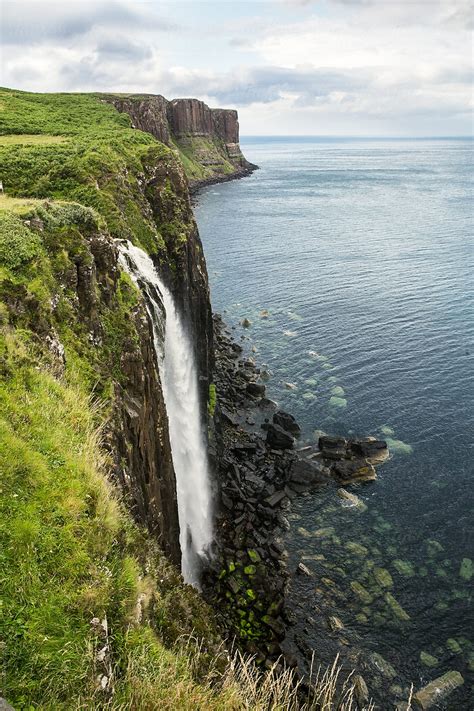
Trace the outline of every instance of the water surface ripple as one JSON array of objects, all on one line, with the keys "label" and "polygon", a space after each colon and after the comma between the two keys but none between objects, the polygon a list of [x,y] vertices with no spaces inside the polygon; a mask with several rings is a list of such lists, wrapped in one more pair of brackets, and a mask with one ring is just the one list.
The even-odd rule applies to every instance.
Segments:
[{"label": "water surface ripple", "polygon": [[[365,514],[344,508],[332,490],[320,496],[301,497],[294,505],[288,542],[292,567],[305,556],[314,578],[294,577],[290,597],[298,616],[297,630],[322,657],[335,651],[331,645],[321,648],[323,612],[332,605],[359,646],[383,654],[396,668],[402,688],[411,678],[416,686],[450,669],[459,669],[467,681],[446,708],[470,708],[474,666],[472,584],[464,559],[473,560],[473,442],[474,348],[472,212],[472,142],[465,140],[384,140],[244,139],[244,153],[262,168],[247,179],[208,188],[198,198],[196,214],[207,258],[214,306],[234,326],[245,316],[253,322],[246,334],[271,373],[267,393],[295,415],[304,427],[304,438],[311,440],[316,429],[330,433],[383,435],[395,441],[392,459],[379,470],[379,480],[356,491],[369,507]],[[411,618],[404,624],[394,616],[372,576],[373,566],[389,570],[394,583],[390,591]],[[358,581],[370,591],[374,602],[363,606],[350,589],[350,581]],[[323,575],[333,580],[339,593],[334,598],[317,583]],[[345,547],[348,542],[358,542],[368,551],[359,557]],[[420,659],[421,650],[438,659],[435,667],[424,666]],[[315,530],[329,526],[335,529],[326,538],[313,535]],[[336,386],[341,400],[329,402]],[[271,312],[268,319],[259,318],[262,308]]]}]

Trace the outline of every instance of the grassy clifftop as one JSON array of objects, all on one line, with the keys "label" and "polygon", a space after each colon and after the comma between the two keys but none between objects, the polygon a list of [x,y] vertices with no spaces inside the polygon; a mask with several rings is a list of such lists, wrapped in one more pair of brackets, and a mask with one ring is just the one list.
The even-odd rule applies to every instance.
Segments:
[{"label": "grassy clifftop", "polygon": [[98,95],[88,94],[31,94],[0,89],[0,179],[9,198],[40,198],[75,201],[95,209],[113,237],[130,239],[151,252],[159,252],[167,238],[177,239],[184,233],[182,213],[186,210],[177,198],[162,224],[154,220],[146,197],[145,176],[155,172],[159,173],[163,194],[173,192],[173,187],[165,177],[175,172],[179,161],[173,151],[146,133],[132,129],[129,117],[119,113]]},{"label": "grassy clifftop", "polygon": [[[121,353],[133,351],[139,335],[131,315],[138,307],[139,295],[126,276],[110,267],[97,274],[98,260],[107,258],[100,245],[110,250],[111,237],[129,238],[156,254],[185,239],[187,225],[181,220],[181,201],[167,175],[176,175],[176,158],[170,150],[146,134],[130,129],[128,119],[93,95],[34,95],[4,90],[0,92],[0,176],[7,194],[0,198],[0,621],[0,694],[18,709],[134,708],[232,708],[229,692],[210,686],[207,675],[216,671],[211,659],[219,641],[210,612],[197,593],[183,584],[177,571],[169,565],[154,541],[132,521],[108,475],[110,463],[103,441],[103,425],[111,411],[114,385],[122,380]],[[152,215],[143,180],[154,174],[169,208],[161,223]],[[190,633],[204,640],[205,650],[197,656],[178,640]]]}]

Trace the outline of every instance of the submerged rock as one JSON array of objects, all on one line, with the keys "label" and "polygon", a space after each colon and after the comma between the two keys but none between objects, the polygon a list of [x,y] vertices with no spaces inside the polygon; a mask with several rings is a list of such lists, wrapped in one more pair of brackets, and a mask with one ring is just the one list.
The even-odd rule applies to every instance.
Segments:
[{"label": "submerged rock", "polygon": [[457,654],[462,654],[462,649],[460,645],[457,641],[457,640],[453,638],[449,638],[446,642],[446,647],[454,654],[459,655]]},{"label": "submerged rock", "polygon": [[435,657],[424,651],[420,651],[420,662],[425,666],[431,668],[438,666],[439,662],[439,660]]},{"label": "submerged rock", "polygon": [[413,565],[408,561],[404,561],[400,559],[395,559],[392,563],[393,567],[396,569],[399,574],[405,577],[413,577],[415,574],[415,570]]},{"label": "submerged rock", "polygon": [[347,407],[347,400],[344,398],[335,396],[331,396],[330,400],[329,401],[329,406],[335,408],[340,408],[342,409]]},{"label": "submerged rock", "polygon": [[350,552],[358,556],[364,557],[368,555],[368,549],[364,546],[356,542],[349,541],[345,544],[345,548]]},{"label": "submerged rock", "polygon": [[440,701],[444,700],[452,691],[462,685],[464,682],[462,675],[457,671],[450,671],[430,683],[415,694],[412,701],[414,708],[422,711],[426,711],[438,705]]},{"label": "submerged rock", "polygon": [[474,565],[473,561],[469,558],[463,558],[460,567],[459,574],[462,579],[469,582],[474,574]]},{"label": "submerged rock", "polygon": [[351,581],[350,586],[353,591],[359,598],[363,604],[368,605],[372,603],[373,599],[371,594],[357,581]]},{"label": "submerged rock", "polygon": [[413,447],[409,444],[397,439],[387,438],[386,442],[389,449],[391,451],[398,454],[409,455],[413,453]]},{"label": "submerged rock", "polygon": [[343,506],[350,508],[356,508],[361,511],[366,511],[368,507],[358,496],[350,492],[343,488],[339,488],[337,491],[337,495],[343,500]]},{"label": "submerged rock", "polygon": [[389,571],[384,568],[378,567],[374,567],[373,571],[373,575],[376,581],[381,587],[388,588],[393,588],[393,581],[392,577],[389,572]]},{"label": "submerged rock", "polygon": [[400,604],[394,597],[391,593],[387,592],[384,597],[387,603],[391,609],[393,613],[399,620],[404,621],[409,621],[410,617],[408,613],[404,610]]},{"label": "submerged rock", "polygon": [[440,553],[444,551],[443,545],[434,539],[430,539],[426,541],[426,546],[429,557],[434,557]]},{"label": "submerged rock", "polygon": [[370,657],[370,661],[375,668],[386,678],[391,680],[394,679],[397,675],[395,668],[383,657],[379,653],[373,652]]}]

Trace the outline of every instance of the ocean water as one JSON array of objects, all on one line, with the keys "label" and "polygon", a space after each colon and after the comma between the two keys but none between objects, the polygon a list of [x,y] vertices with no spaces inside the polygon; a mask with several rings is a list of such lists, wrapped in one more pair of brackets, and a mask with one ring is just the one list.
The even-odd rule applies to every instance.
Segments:
[{"label": "ocean water", "polygon": [[[447,670],[460,670],[466,682],[441,709],[474,709],[474,621],[473,602],[474,576],[474,443],[473,439],[474,365],[472,141],[466,140],[396,140],[252,138],[241,141],[245,156],[261,168],[249,178],[207,188],[199,194],[195,210],[208,264],[213,304],[269,373],[267,394],[295,415],[303,428],[302,443],[314,440],[320,430],[332,434],[381,436],[389,441],[392,458],[378,469],[378,481],[353,489],[367,506],[366,512],[344,507],[334,488],[298,498],[293,504],[288,539],[290,570],[302,559],[314,575],[293,577],[289,600],[297,616],[295,631],[300,647],[307,643],[321,661],[329,661],[337,651],[359,650],[362,660],[377,652],[395,667],[396,679],[374,679],[379,702],[393,698],[412,681],[415,689]],[[344,624],[344,632],[328,636],[326,618],[335,613]],[[354,582],[363,586],[369,597],[354,593]],[[247,330],[238,325],[245,316],[253,323]]]}]

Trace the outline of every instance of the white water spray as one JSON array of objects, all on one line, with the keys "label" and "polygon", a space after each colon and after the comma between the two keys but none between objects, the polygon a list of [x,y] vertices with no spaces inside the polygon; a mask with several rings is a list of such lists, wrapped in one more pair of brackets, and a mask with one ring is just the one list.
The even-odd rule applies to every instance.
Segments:
[{"label": "white water spray", "polygon": [[212,540],[211,490],[206,447],[201,426],[198,380],[194,352],[170,292],[160,279],[151,258],[142,250],[130,243],[120,243],[120,262],[144,294],[148,312],[153,326],[154,344],[157,357],[168,419],[173,462],[176,478],[178,511],[180,530],[180,543],[182,558],[182,573],[186,582],[198,586],[202,561]]}]

